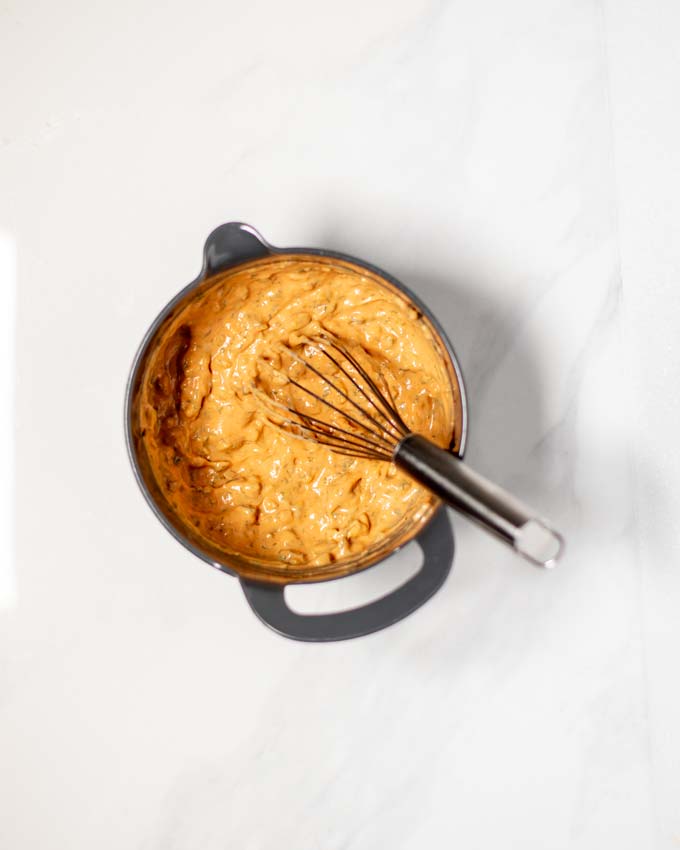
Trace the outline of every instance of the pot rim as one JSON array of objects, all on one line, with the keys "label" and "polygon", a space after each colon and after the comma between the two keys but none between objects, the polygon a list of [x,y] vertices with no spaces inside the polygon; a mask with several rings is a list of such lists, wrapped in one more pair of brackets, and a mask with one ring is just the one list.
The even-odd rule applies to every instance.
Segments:
[{"label": "pot rim", "polygon": [[[427,305],[410,288],[378,266],[348,254],[327,249],[301,247],[279,248],[268,243],[254,227],[240,223],[240,228],[254,236],[266,249],[266,253],[225,263],[217,270],[209,268],[208,249],[212,233],[205,242],[203,266],[198,276],[178,292],[159,312],[146,331],[135,353],[127,379],[124,401],[124,425],[126,448],[135,479],[148,505],[166,530],[183,546],[201,560],[220,571],[244,579],[243,575],[234,567],[215,558],[197,546],[170,521],[150,491],[141,469],[134,442],[132,417],[135,394],[149,347],[162,324],[177,305],[193,291],[210,279],[230,270],[272,257],[308,255],[343,261],[364,269],[388,282],[408,298],[430,323],[447,353],[454,372],[460,399],[461,424],[457,455],[462,458],[467,444],[469,414],[463,373],[451,341],[439,321]],[[383,556],[346,574],[351,575],[376,566],[414,540],[431,522],[438,512],[436,506],[415,535],[399,543]],[[266,577],[252,579],[264,584],[315,583],[344,577],[344,575],[319,575],[310,577],[282,576],[280,582]],[[228,560],[228,552],[223,556]]]}]

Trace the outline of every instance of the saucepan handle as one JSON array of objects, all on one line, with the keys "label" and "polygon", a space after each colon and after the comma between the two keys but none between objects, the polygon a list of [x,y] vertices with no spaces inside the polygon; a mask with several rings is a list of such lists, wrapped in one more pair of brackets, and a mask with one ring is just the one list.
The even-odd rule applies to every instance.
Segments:
[{"label": "saucepan handle", "polygon": [[217,227],[207,238],[204,249],[203,277],[208,277],[236,264],[268,255],[273,253],[277,250],[267,242],[256,229],[250,225],[240,222],[230,222]]},{"label": "saucepan handle", "polygon": [[445,508],[441,507],[432,520],[415,540],[423,552],[423,564],[418,573],[394,591],[379,599],[359,608],[330,614],[299,614],[289,608],[284,597],[284,586],[263,584],[242,579],[241,584],[249,605],[262,622],[283,636],[301,641],[318,642],[343,640],[366,635],[384,628],[400,620],[418,608],[438,590],[446,578],[453,564],[454,540],[450,519]]}]

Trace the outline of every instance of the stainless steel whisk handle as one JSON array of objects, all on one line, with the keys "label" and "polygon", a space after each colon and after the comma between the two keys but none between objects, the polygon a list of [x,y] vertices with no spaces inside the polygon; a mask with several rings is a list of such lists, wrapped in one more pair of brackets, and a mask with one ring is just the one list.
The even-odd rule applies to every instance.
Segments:
[{"label": "stainless steel whisk handle", "polygon": [[399,441],[394,453],[394,463],[441,498],[448,504],[502,539],[517,552],[535,565],[548,568],[554,566],[563,549],[563,539],[556,531],[510,494],[472,470],[455,455],[439,447],[423,436],[412,434]]}]

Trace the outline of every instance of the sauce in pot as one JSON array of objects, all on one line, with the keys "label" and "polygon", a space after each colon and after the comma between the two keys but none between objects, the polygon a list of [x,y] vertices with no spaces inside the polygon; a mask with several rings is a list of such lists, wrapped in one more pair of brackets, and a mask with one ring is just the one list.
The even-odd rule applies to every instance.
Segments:
[{"label": "sauce in pot", "polygon": [[434,497],[390,463],[344,456],[276,426],[252,387],[263,378],[263,364],[280,364],[280,343],[303,351],[305,340],[322,334],[331,335],[362,355],[389,386],[401,416],[412,431],[428,436],[441,446],[449,446],[454,428],[454,403],[446,366],[429,325],[404,295],[359,270],[311,257],[266,259],[222,274],[178,311],[156,344],[144,373],[140,413],[143,438],[154,474],[169,503],[196,532],[221,549],[273,564],[320,566],[360,554],[382,538],[404,529],[431,507]]}]

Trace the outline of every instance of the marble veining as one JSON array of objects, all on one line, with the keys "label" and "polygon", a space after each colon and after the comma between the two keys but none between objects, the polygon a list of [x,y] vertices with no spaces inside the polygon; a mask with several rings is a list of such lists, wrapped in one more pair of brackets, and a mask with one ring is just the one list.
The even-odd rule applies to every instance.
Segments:
[{"label": "marble veining", "polygon": [[[679,257],[671,254],[673,195],[667,192],[665,238],[656,237],[646,175],[650,148],[659,162],[673,150],[641,132],[635,109],[654,127],[647,95],[669,74],[673,45],[655,10],[642,20],[631,2],[545,0],[312,4],[207,2],[194,6],[40,4],[7,2],[0,13],[0,71],[6,83],[0,117],[0,229],[16,250],[16,595],[0,612],[0,846],[67,848],[356,850],[503,846],[557,850],[670,848],[680,846],[677,651],[677,460],[665,383],[678,380],[678,347],[673,337]],[[438,594],[404,622],[361,640],[309,646],[281,639],[255,620],[236,582],[196,561],[164,532],[144,504],[127,465],[121,429],[122,390],[135,347],[157,309],[198,272],[204,238],[218,223],[233,219],[250,222],[275,244],[329,247],[373,261],[405,282],[434,310],[452,340],[465,372],[471,410],[468,461],[548,515],[568,538],[566,561],[550,574],[533,570],[457,516],[455,568]],[[328,611],[377,597],[418,567],[413,549],[351,580],[297,589],[289,597],[302,611]],[[654,421],[632,411],[640,397]]]}]

